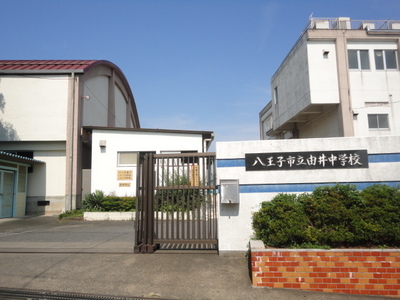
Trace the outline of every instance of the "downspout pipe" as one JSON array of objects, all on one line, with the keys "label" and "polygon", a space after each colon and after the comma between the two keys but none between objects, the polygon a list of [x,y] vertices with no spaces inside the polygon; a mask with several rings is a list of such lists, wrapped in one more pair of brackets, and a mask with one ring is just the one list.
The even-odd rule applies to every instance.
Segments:
[{"label": "downspout pipe", "polygon": [[207,148],[207,143],[210,142],[210,144],[213,140],[213,138],[205,138],[203,141],[203,151],[204,153],[207,152],[208,146]]},{"label": "downspout pipe", "polygon": [[73,155],[74,137],[74,133],[75,111],[75,73],[71,72],[72,89],[71,90],[72,96],[71,113],[70,122],[71,120],[70,127],[70,133],[69,140],[70,138],[69,149],[69,170],[68,175],[69,173],[68,184],[68,199],[66,207],[66,211],[68,211],[72,210],[72,206],[73,198],[72,200],[73,184],[73,173],[72,175],[73,167]]}]

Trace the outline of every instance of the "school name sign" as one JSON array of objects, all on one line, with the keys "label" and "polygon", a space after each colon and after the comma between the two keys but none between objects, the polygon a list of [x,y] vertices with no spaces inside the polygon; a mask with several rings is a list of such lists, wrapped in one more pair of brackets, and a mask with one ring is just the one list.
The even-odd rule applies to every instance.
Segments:
[{"label": "school name sign", "polygon": [[269,153],[253,153],[245,154],[246,171],[290,170],[335,169],[360,168],[368,168],[368,155],[367,150],[350,150],[348,151],[324,151],[302,152]]}]

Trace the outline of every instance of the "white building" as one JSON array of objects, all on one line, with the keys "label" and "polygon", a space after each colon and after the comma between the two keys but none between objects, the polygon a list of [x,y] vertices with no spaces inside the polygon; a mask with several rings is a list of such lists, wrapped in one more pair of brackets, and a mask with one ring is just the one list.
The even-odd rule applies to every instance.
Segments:
[{"label": "white building", "polygon": [[[79,206],[82,195],[82,171],[91,167],[91,149],[82,139],[85,134],[83,126],[96,126],[130,128],[140,128],[139,120],[132,92],[126,79],[121,70],[111,62],[94,60],[82,61],[51,60],[53,61],[0,61],[0,151],[16,154],[13,158],[4,154],[0,157],[1,189],[14,191],[15,195],[11,201],[14,208],[6,209],[7,213],[1,216],[22,216],[26,213],[58,213],[63,210],[70,210]],[[29,165],[28,177],[21,176]],[[27,180],[27,187],[21,187],[23,180]],[[2,180],[12,177],[16,180]],[[2,196],[0,202],[5,203]],[[25,192],[15,193],[20,190]]]},{"label": "white building", "polygon": [[59,60],[55,61],[0,61],[0,217],[21,217],[27,214],[57,214],[64,210],[68,211],[80,207],[82,196],[95,190],[101,190],[108,194],[120,196],[135,196],[136,178],[136,158],[140,152],[172,153],[207,151],[213,139],[213,133],[208,131],[189,131],[158,129],[140,129],[138,114],[132,92],[126,78],[117,66],[107,61],[72,61]]},{"label": "white building", "polygon": [[136,196],[136,177],[138,158],[139,154],[151,152],[158,154],[198,153],[207,151],[214,137],[213,132],[205,131],[191,131],[159,129],[132,129],[91,127],[84,130],[91,134],[92,155],[92,167],[87,177],[91,179],[90,184],[90,188],[84,188],[91,191],[100,190],[108,195],[123,196]]},{"label": "white building", "polygon": [[330,19],[312,18],[303,33],[271,79],[271,102],[259,113],[261,139],[313,138],[334,137],[400,135],[400,75],[398,50],[400,46],[400,21],[356,21],[345,18]]}]

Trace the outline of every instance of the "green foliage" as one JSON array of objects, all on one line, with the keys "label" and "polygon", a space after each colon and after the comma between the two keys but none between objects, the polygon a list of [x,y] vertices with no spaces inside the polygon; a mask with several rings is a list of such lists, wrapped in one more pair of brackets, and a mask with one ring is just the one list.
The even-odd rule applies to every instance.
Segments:
[{"label": "green foliage", "polygon": [[101,203],[102,208],[106,211],[119,211],[117,212],[134,211],[135,209],[136,201],[136,197],[122,197],[108,196],[104,198],[104,199]]},{"label": "green foliage", "polygon": [[68,211],[59,215],[59,218],[60,220],[64,218],[77,217],[83,217],[84,211],[82,210],[71,210],[73,211]]},{"label": "green foliage", "polygon": [[263,202],[260,210],[253,215],[253,227],[255,231],[256,238],[263,240],[266,245],[274,247],[312,247],[316,248],[327,247],[374,247],[383,245],[387,247],[400,246],[400,190],[384,185],[373,185],[359,192],[354,185],[336,185],[316,188],[311,194],[295,195],[281,194],[277,196],[270,202]]},{"label": "green foliage", "polygon": [[308,226],[307,221],[301,205],[295,195],[281,194],[274,198],[271,202],[263,202],[260,211],[254,214],[253,221],[253,227],[255,228],[256,236],[260,238],[268,245],[272,246],[287,245],[291,246],[309,241],[307,239]]},{"label": "green foliage", "polygon": [[104,192],[99,190],[96,190],[96,191],[90,194],[86,194],[84,197],[82,204],[82,208],[85,210],[100,211],[102,211],[102,206],[101,204],[105,197]]},{"label": "green foliage", "polygon": [[123,197],[109,196],[105,196],[104,192],[97,190],[94,193],[88,194],[84,197],[82,205],[82,209],[86,211],[115,211],[119,212],[130,211],[134,211],[136,203],[136,197]]},{"label": "green foliage", "polygon": [[332,248],[326,245],[321,245],[313,243],[302,243],[297,245],[291,246],[291,248],[296,249],[323,249],[328,250]]},{"label": "green foliage", "polygon": [[311,225],[314,229],[314,238],[320,244],[329,245],[333,247],[342,246],[348,246],[347,244],[352,243],[355,237],[353,232],[349,228],[351,225],[353,214],[352,208],[360,205],[361,201],[359,193],[355,186],[347,185],[336,185],[334,186],[327,186],[316,188],[312,194],[304,197],[302,203]]},{"label": "green foliage", "polygon": [[170,176],[166,176],[165,181],[165,185],[168,186],[188,185],[190,184],[190,180],[189,180],[188,176],[176,174],[174,174]]},{"label": "green foliage", "polygon": [[364,243],[368,242],[375,245],[400,245],[400,190],[384,185],[374,185],[364,189],[361,193],[362,197],[364,200],[365,209],[357,211],[357,232],[360,238]]},{"label": "green foliage", "polygon": [[193,210],[199,208],[204,201],[205,198],[202,194],[200,190],[196,189],[189,189],[186,187],[190,186],[190,181],[188,177],[183,175],[178,175],[177,174],[170,176],[166,176],[165,181],[165,186],[170,188],[158,190],[154,197],[154,206],[155,210],[164,212],[187,211]]}]

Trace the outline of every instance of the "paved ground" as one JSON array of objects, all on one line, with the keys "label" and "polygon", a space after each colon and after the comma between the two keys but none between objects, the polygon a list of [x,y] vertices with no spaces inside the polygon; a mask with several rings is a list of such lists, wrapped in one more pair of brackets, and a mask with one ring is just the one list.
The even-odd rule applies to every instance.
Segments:
[{"label": "paved ground", "polygon": [[82,293],[128,297],[145,297],[149,298],[202,300],[209,299],[287,299],[388,299],[383,297],[357,296],[278,289],[253,288],[250,281],[247,260],[244,255],[230,256],[211,254],[133,254],[133,223],[128,221],[98,221],[94,222],[80,221],[58,221],[56,217],[41,216],[21,219],[0,219],[0,288],[10,288]]}]

